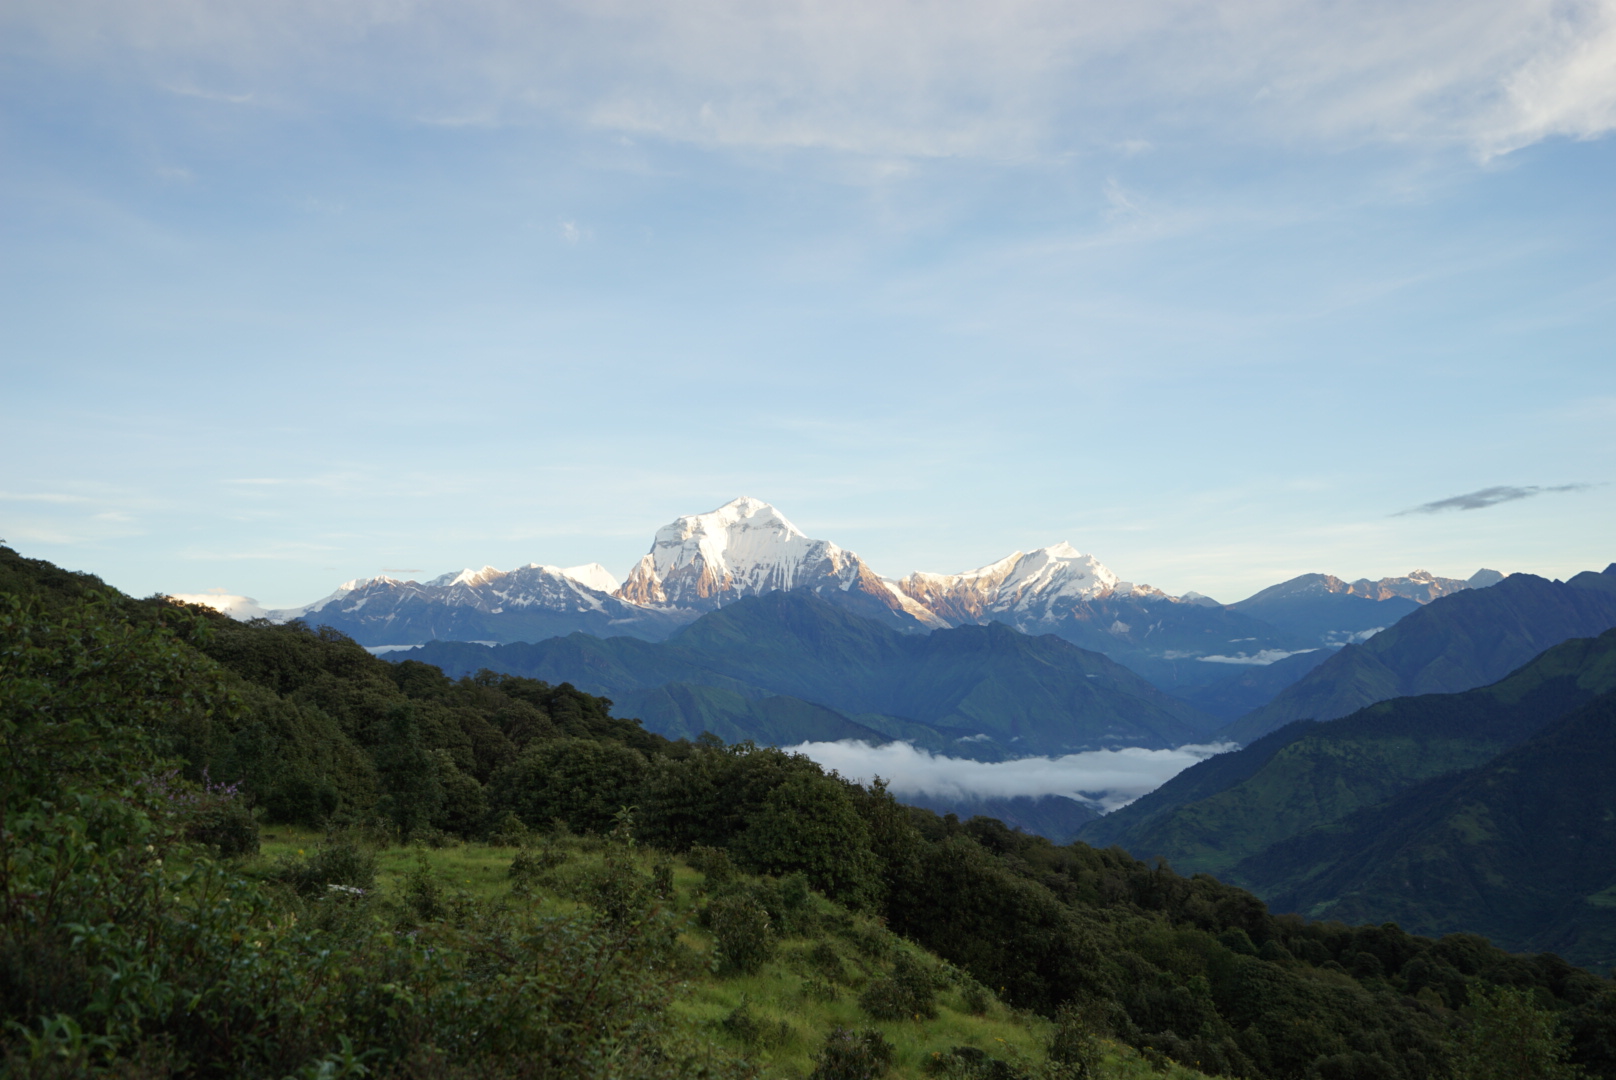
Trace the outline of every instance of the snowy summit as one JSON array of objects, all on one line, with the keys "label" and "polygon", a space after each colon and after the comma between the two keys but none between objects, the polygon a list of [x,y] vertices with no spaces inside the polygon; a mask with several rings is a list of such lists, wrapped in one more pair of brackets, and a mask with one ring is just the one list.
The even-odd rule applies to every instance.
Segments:
[{"label": "snowy summit", "polygon": [[710,512],[680,517],[657,531],[650,550],[637,564],[615,596],[633,603],[699,611],[710,610],[737,599],[779,590],[803,589],[821,593],[865,594],[868,600],[892,613],[902,613],[927,626],[944,625],[939,619],[875,574],[858,556],[831,542],[809,538],[773,506],[753,497],[741,497]]}]

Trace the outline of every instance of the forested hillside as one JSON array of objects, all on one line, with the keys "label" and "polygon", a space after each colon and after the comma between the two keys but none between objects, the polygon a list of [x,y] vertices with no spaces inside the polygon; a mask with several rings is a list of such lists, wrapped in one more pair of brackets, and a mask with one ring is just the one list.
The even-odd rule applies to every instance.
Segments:
[{"label": "forested hillside", "polygon": [[401,655],[431,663],[457,675],[485,668],[554,682],[565,681],[618,700],[655,731],[693,738],[703,732],[781,744],[842,738],[901,739],[958,756],[998,757],[1065,753],[1116,745],[1175,747],[1202,738],[1218,722],[1099,653],[1080,648],[1052,635],[1030,636],[998,622],[911,635],[841,609],[812,594],[779,591],[743,599],[707,614],[661,643],[577,634],[535,643],[488,646],[439,641]]},{"label": "forested hillside", "polygon": [[[1080,844],[1058,846],[982,817],[966,822],[899,805],[886,791],[853,785],[798,756],[709,738],[668,742],[573,687],[487,673],[454,680],[421,663],[384,664],[337,633],[251,624],[110,593],[97,583],[0,550],[0,732],[6,878],[0,882],[0,996],[8,1070],[38,1076],[743,1076],[764,1067],[733,1031],[679,1027],[667,1005],[681,978],[657,885],[620,869],[557,908],[510,898],[440,912],[423,892],[403,908],[342,906],[365,890],[332,870],[370,841],[448,846],[571,834],[716,869],[720,856],[758,885],[699,901],[713,933],[786,934],[807,890],[823,898],[826,936],[841,918],[875,918],[951,967],[1010,1006],[1055,1019],[1047,1054],[998,1065],[939,1046],[934,1072],[954,1076],[1107,1076],[1087,1041],[1099,1033],[1209,1073],[1251,1077],[1428,1078],[1480,1062],[1525,1038],[1553,1076],[1560,1038],[1593,1075],[1616,1077],[1616,985],[1549,955],[1511,956],[1470,935],[1417,938],[1392,925],[1356,927],[1271,915],[1249,892]],[[924,1023],[924,977],[887,956],[861,976],[860,1007],[873,1023]],[[255,879],[234,861],[256,850],[262,824],[329,829],[328,854]],[[832,1032],[815,1058],[814,1077],[875,1077],[889,1067],[875,1038]]]},{"label": "forested hillside", "polygon": [[1520,948],[1552,949],[1600,971],[1616,966],[1616,784],[1616,693],[1604,693],[1587,706],[1551,721],[1524,743],[1473,769],[1427,781],[1380,805],[1295,836],[1241,863],[1238,872],[1286,908],[1354,919],[1396,919],[1403,925],[1427,931],[1462,925]]},{"label": "forested hillside", "polygon": [[1574,639],[1553,647],[1498,683],[1457,694],[1397,698],[1327,723],[1296,722],[1240,750],[1196,764],[1136,802],[1086,826],[1080,836],[1090,843],[1119,844],[1143,857],[1161,856],[1184,869],[1243,879],[1242,861],[1281,841],[1382,802],[1427,779],[1473,768],[1531,737],[1545,725],[1616,687],[1616,633],[1614,629],[1597,638]]},{"label": "forested hillside", "polygon": [[1403,696],[1459,692],[1496,681],[1550,647],[1571,638],[1595,636],[1616,625],[1616,563],[1600,574],[1585,572],[1563,582],[1517,573],[1488,588],[1466,590],[1439,598],[1361,644],[1348,645],[1280,692],[1272,701],[1222,729],[1220,736],[1245,744],[1298,719],[1334,720],[1373,703]]}]

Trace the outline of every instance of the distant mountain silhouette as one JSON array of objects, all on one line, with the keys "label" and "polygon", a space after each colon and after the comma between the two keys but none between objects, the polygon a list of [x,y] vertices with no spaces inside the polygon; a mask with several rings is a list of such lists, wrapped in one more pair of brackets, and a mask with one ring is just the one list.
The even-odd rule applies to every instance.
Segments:
[{"label": "distant mountain silhouette", "polygon": [[[1162,691],[1118,663],[1050,635],[1033,637],[997,623],[915,635],[852,613],[809,593],[778,591],[737,601],[706,615],[661,643],[575,634],[534,644],[487,645],[435,643],[389,656],[430,662],[457,676],[483,668],[560,682],[609,696],[658,733],[693,735],[707,728],[724,737],[776,742],[863,737],[859,728],[953,754],[990,760],[1123,746],[1174,747],[1202,739],[1216,720]],[[784,697],[815,707],[786,706]]]},{"label": "distant mountain silhouette", "polygon": [[1242,861],[1283,840],[1389,799],[1423,780],[1481,765],[1557,718],[1616,687],[1616,629],[1594,639],[1576,639],[1557,645],[1498,683],[1459,694],[1417,696],[1380,703],[1328,723],[1297,722],[1240,750],[1198,763],[1139,800],[1085,827],[1080,838],[1102,847],[1117,842],[1138,856],[1161,856],[1185,871],[1205,871],[1240,879]]},{"label": "distant mountain silhouette", "polygon": [[1286,840],[1239,864],[1238,876],[1258,887],[1275,910],[1354,922],[1395,922],[1409,932],[1433,935],[1462,931],[1481,934],[1512,951],[1545,950],[1601,972],[1616,965],[1616,758],[1616,693],[1609,693],[1549,724],[1522,744],[1473,769],[1427,781],[1382,804]]},{"label": "distant mountain silhouette", "polygon": [[1264,705],[1220,730],[1220,737],[1246,744],[1297,719],[1333,720],[1373,703],[1416,694],[1459,692],[1496,681],[1547,648],[1571,638],[1596,635],[1616,625],[1616,566],[1615,562],[1601,574],[1584,573],[1565,583],[1517,573],[1490,587],[1460,591],[1436,599],[1365,642],[1344,647]]}]

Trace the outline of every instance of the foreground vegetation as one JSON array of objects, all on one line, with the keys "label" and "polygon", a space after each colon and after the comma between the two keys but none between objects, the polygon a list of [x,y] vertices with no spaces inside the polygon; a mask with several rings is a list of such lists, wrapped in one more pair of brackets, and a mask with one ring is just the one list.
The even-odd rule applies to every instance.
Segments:
[{"label": "foreground vegetation", "polygon": [[963,822],[912,809],[774,749],[660,739],[573,688],[485,673],[455,682],[423,664],[386,665],[335,633],[233,623],[155,600],[136,602],[0,548],[0,929],[0,1008],[8,1073],[45,1076],[747,1076],[1110,1076],[1162,1068],[1249,1077],[1393,1078],[1566,1076],[1565,1051],[1594,1075],[1616,1076],[1616,986],[1551,956],[1510,956],[1469,935],[1424,940],[1389,926],[1351,927],[1271,915],[1247,892],[1079,844],[1059,847],[983,818]]}]

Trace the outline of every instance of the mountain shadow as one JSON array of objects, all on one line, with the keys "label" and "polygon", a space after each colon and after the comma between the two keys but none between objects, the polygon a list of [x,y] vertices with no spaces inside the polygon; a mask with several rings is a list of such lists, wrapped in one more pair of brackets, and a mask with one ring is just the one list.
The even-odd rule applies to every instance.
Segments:
[{"label": "mountain shadow", "polygon": [[1459,692],[1494,682],[1559,641],[1596,635],[1616,625],[1616,566],[1615,562],[1601,574],[1583,573],[1565,583],[1517,573],[1490,587],[1462,591],[1436,599],[1365,642],[1344,647],[1269,702],[1219,731],[1220,738],[1246,744],[1297,719],[1332,720],[1379,701],[1418,694]]},{"label": "mountain shadow", "polygon": [[1386,802],[1277,844],[1237,866],[1237,876],[1256,887],[1276,910],[1296,910],[1310,917],[1396,923],[1414,933],[1438,935],[1462,930],[1485,935],[1510,951],[1549,950],[1598,971],[1616,965],[1616,783],[1616,693],[1606,693],[1475,769],[1426,781]]},{"label": "mountain shadow", "polygon": [[1268,665],[1245,665],[1234,668],[1232,673],[1213,683],[1174,691],[1175,695],[1211,715],[1230,721],[1266,704],[1287,688],[1328,659],[1337,650],[1333,647],[1322,647],[1296,653]]},{"label": "mountain shadow", "polygon": [[[1479,766],[1528,738],[1559,717],[1616,688],[1616,629],[1597,637],[1563,642],[1494,685],[1452,695],[1425,695],[1379,703],[1338,721],[1294,723],[1240,750],[1198,763],[1132,804],[1084,827],[1079,838],[1096,845],[1120,844],[1139,857],[1161,856],[1183,870],[1211,872],[1245,883],[1248,862],[1276,844],[1392,798],[1422,781]],[[1266,897],[1263,886],[1254,879],[1247,884]]]},{"label": "mountain shadow", "polygon": [[651,730],[682,733],[702,730],[715,695],[672,690],[646,697],[673,684],[728,691],[726,721],[734,737],[777,742],[783,734],[736,702],[790,697],[836,714],[797,712],[817,721],[790,728],[791,738],[840,739],[852,724],[951,754],[989,760],[1125,746],[1169,748],[1201,740],[1217,721],[1104,656],[1050,635],[1033,637],[996,623],[912,635],[854,614],[810,594],[780,591],[738,601],[706,615],[661,643],[575,634],[539,643],[492,646],[442,642],[392,654],[390,659],[418,659],[460,675],[483,668],[572,685],[630,702]]}]

